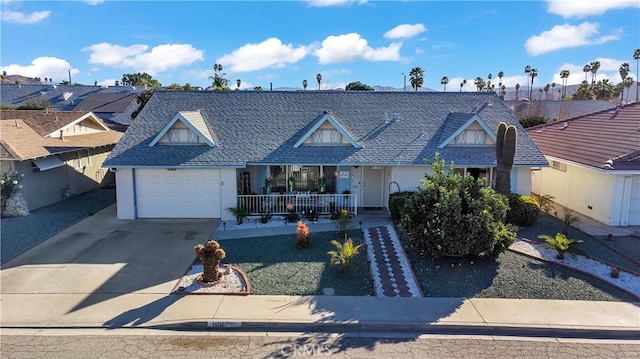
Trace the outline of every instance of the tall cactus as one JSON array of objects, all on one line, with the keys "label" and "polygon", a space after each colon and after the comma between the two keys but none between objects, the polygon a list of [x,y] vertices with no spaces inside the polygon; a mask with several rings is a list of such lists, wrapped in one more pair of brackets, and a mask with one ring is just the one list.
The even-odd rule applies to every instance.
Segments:
[{"label": "tall cactus", "polygon": [[511,184],[510,181],[510,177],[516,151],[517,133],[516,127],[512,125],[507,126],[507,123],[501,122],[498,127],[496,145],[496,158],[497,164],[496,183],[495,188],[497,192],[506,195],[510,193]]}]

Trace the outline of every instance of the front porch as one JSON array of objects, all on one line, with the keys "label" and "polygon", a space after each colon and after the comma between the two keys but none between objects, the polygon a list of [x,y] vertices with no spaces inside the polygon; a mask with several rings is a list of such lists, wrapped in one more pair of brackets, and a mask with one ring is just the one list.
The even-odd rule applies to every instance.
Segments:
[{"label": "front porch", "polygon": [[319,216],[324,215],[330,215],[346,209],[349,213],[357,216],[358,212],[358,204],[357,195],[353,194],[337,194],[302,192],[260,195],[237,195],[238,207],[243,208],[247,211],[249,215],[262,215],[266,214],[277,215],[285,215],[293,211],[304,216],[311,212]]}]

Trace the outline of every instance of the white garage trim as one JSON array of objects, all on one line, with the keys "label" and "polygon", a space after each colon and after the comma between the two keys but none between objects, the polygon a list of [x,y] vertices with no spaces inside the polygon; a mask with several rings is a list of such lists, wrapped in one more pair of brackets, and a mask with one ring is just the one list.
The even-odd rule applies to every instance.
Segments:
[{"label": "white garage trim", "polygon": [[628,225],[640,225],[640,176],[633,176],[631,182],[631,186],[629,202],[628,219]]},{"label": "white garage trim", "polygon": [[220,169],[135,169],[135,190],[137,218],[221,218],[220,186]]}]

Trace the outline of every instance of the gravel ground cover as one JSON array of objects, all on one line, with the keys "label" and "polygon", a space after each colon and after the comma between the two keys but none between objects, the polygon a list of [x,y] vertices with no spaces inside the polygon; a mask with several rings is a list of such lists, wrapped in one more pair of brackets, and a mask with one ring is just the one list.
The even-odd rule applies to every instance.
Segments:
[{"label": "gravel ground cover", "polygon": [[543,262],[521,255],[507,251],[495,259],[445,258],[433,260],[427,257],[416,254],[414,250],[407,249],[407,254],[426,297],[501,298],[512,298],[602,301],[621,301],[632,302],[636,300],[633,296],[611,285],[581,273],[550,263]]},{"label": "gravel ground cover", "polygon": [[[341,274],[339,265],[330,265],[327,252],[336,248],[329,242],[337,237],[336,232],[311,232],[311,245],[305,249],[296,248],[296,235],[290,235],[224,240],[220,241],[221,247],[226,251],[226,257],[223,262],[235,266],[244,272],[249,279],[252,295],[321,295],[324,287],[334,288],[335,295],[348,296],[371,296],[375,295],[372,281],[366,257],[366,251],[363,247],[359,254],[351,263],[351,270],[346,274]],[[362,238],[353,230],[350,235],[356,245],[362,242]]]},{"label": "gravel ground cover", "polygon": [[115,189],[105,189],[101,188],[75,196],[58,203],[31,211],[31,216],[6,218],[1,218],[0,229],[1,239],[0,243],[1,261],[3,262],[43,241],[80,220],[101,210],[114,203],[116,199]]},{"label": "gravel ground cover", "polygon": [[[619,238],[612,242],[603,243],[603,239],[595,238],[585,233],[574,228],[570,228],[568,232],[568,238],[579,240],[583,240],[583,243],[576,243],[574,247],[590,257],[614,264],[620,267],[636,272],[640,272],[640,238],[629,237]],[[521,227],[518,232],[518,238],[524,238],[542,243],[537,235],[544,234],[553,236],[557,233],[562,232],[563,224],[559,219],[541,212],[534,226],[528,227]],[[621,247],[622,251],[630,256],[637,256],[633,260],[613,250],[606,244],[615,244]]]}]

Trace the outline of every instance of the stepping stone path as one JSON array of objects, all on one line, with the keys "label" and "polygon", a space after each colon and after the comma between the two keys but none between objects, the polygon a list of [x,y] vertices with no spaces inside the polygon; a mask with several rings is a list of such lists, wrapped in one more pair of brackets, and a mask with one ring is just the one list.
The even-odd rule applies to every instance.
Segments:
[{"label": "stepping stone path", "polygon": [[383,297],[423,297],[422,293],[395,231],[391,225],[369,228],[364,228],[364,239],[367,246],[367,253],[375,288],[376,296]]}]

